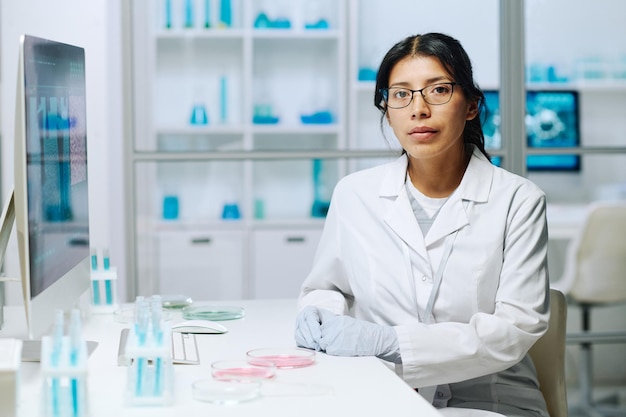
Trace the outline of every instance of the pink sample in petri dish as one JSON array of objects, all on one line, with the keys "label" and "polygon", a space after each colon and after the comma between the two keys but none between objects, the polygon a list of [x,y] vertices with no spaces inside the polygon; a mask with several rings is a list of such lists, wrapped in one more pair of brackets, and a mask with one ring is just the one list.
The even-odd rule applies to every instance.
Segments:
[{"label": "pink sample in petri dish", "polygon": [[299,368],[309,366],[315,363],[315,351],[306,349],[296,348],[260,348],[247,352],[248,363],[260,366],[263,366],[262,363],[273,363],[276,368]]},{"label": "pink sample in petri dish", "polygon": [[266,361],[260,361],[255,364],[241,360],[223,360],[212,363],[211,367],[211,371],[214,378],[224,381],[241,381],[267,379],[274,377],[276,369],[274,363]]}]

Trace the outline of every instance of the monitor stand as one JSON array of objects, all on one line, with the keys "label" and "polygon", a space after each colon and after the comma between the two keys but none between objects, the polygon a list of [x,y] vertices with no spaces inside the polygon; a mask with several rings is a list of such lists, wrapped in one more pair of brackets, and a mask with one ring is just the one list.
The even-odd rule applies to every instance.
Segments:
[{"label": "monitor stand", "polygon": [[[0,267],[1,269],[5,259],[8,243],[13,227],[15,220],[15,209],[14,192],[11,190],[0,216]],[[41,356],[41,340],[22,340],[22,362],[40,362]],[[96,349],[98,343],[94,341],[86,341],[88,356]],[[2,328],[3,322],[3,310],[1,302],[0,304],[0,328]],[[0,303],[4,298],[2,292],[0,292]]]},{"label": "monitor stand", "polygon": [[[15,220],[14,194],[12,189],[8,196],[0,217],[0,270],[1,272],[5,260],[8,243]],[[4,324],[4,311],[5,291],[4,282],[0,282],[0,330]],[[0,273],[0,277],[4,277],[4,274]]]}]

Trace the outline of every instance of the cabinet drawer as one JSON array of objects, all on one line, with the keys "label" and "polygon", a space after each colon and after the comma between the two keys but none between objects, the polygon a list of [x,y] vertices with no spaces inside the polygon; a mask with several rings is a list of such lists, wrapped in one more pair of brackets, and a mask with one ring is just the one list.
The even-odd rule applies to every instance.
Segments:
[{"label": "cabinet drawer", "polygon": [[252,281],[253,297],[258,298],[297,298],[302,282],[310,271],[315,253],[321,234],[321,227],[317,229],[292,229],[270,230],[258,230],[253,232],[252,267]]},{"label": "cabinet drawer", "polygon": [[206,232],[164,232],[159,235],[158,250],[158,271],[161,294],[184,294],[190,296],[197,301],[206,300],[239,299],[243,297],[243,266],[244,246],[243,231],[208,231]]}]

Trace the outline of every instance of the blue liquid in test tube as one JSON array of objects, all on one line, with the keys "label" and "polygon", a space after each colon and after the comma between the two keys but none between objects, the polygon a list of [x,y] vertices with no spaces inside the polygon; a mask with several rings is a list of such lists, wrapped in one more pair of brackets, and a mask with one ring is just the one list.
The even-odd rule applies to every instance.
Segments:
[{"label": "blue liquid in test tube", "polygon": [[100,295],[99,280],[92,280],[92,291],[93,301],[94,305],[99,305],[100,303]]},{"label": "blue liquid in test tube", "polygon": [[[78,358],[82,339],[81,332],[81,322],[79,310],[75,309],[71,313],[70,330],[69,328],[71,349],[70,352],[70,364],[74,367],[78,365]],[[82,413],[82,405],[79,400],[79,382],[77,378],[71,378],[72,405],[73,417],[79,417]]]},{"label": "blue liquid in test tube", "polygon": [[[113,300],[112,279],[105,279],[105,290],[106,304],[109,305],[113,304]],[[107,249],[103,250],[103,266],[104,270],[110,270],[110,260],[109,253]]]},{"label": "blue liquid in test tube", "polygon": [[96,270],[98,269],[98,262],[97,251],[94,249],[92,249],[91,252],[91,269],[95,271]]},{"label": "blue liquid in test tube", "polygon": [[112,284],[112,280],[108,279],[106,280],[105,281],[105,288],[106,300],[106,304],[110,305],[113,304],[113,295]]},{"label": "blue liquid in test tube", "polygon": [[110,258],[108,250],[104,250],[103,253],[103,266],[104,270],[109,270],[110,268]]}]

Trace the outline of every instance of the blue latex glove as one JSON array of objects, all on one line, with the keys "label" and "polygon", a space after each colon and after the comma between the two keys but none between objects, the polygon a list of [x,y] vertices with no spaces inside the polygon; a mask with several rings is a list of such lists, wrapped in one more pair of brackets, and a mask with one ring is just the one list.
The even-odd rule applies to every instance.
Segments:
[{"label": "blue latex glove", "polygon": [[320,309],[313,306],[308,306],[301,310],[296,319],[296,324],[295,337],[297,345],[301,347],[312,349],[319,351],[321,350],[319,343],[321,336],[321,332],[320,325],[321,327]]},{"label": "blue latex glove", "polygon": [[327,310],[319,309],[318,313],[321,319],[321,339],[319,339],[319,345],[322,350],[331,355],[340,356],[375,356],[396,363],[401,363],[398,338],[392,326],[376,324],[344,315],[336,315]]}]

